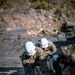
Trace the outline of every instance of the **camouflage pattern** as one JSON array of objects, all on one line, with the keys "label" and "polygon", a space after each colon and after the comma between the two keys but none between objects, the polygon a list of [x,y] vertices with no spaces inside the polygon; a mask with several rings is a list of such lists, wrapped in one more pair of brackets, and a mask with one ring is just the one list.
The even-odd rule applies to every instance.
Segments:
[{"label": "camouflage pattern", "polygon": [[51,55],[57,51],[56,47],[53,42],[52,43],[49,39],[48,42],[49,42],[48,45],[49,45],[47,49],[47,50],[44,51],[38,44],[38,47],[35,49],[37,50],[40,57],[40,59],[44,59],[48,56]]},{"label": "camouflage pattern", "polygon": [[26,75],[35,75],[34,72],[34,67],[36,66],[40,66],[40,70],[43,75],[49,75],[49,74],[46,62],[47,58],[49,58],[49,54],[50,55],[55,52],[56,52],[56,48],[54,44],[50,41],[49,42],[49,48],[48,46],[47,50],[44,51],[42,48],[38,47],[36,47],[36,52],[34,56],[35,57],[30,57],[26,55],[25,56],[25,52],[24,54],[23,58],[24,56],[23,65],[24,66],[26,71]]},{"label": "camouflage pattern", "polygon": [[39,51],[38,55],[39,53],[40,60],[43,60],[41,62],[40,69],[43,75],[50,75],[50,73],[48,69],[46,61],[51,58],[51,55],[56,52],[56,47],[50,40],[49,42],[49,48],[48,46],[47,50],[43,50],[42,48],[38,47],[37,48],[38,53]]},{"label": "camouflage pattern", "polygon": [[25,75],[34,75],[33,68],[32,69],[32,64],[35,62],[34,59],[31,58],[24,53],[23,52],[22,59],[22,63],[24,67],[25,71]]},{"label": "camouflage pattern", "polygon": [[50,71],[49,73],[46,61],[51,58],[51,55],[56,52],[56,47],[52,42],[48,40],[49,42],[49,44],[47,45],[49,45],[47,49],[48,50],[44,50],[40,47],[37,47],[37,51],[38,51],[40,55],[38,56],[40,56],[40,60],[42,60],[40,67],[40,69],[43,75],[50,75]]},{"label": "camouflage pattern", "polygon": [[37,50],[36,54],[37,58],[38,56],[40,60],[43,60],[44,58],[44,52],[42,48],[38,47],[36,47],[36,52]]},{"label": "camouflage pattern", "polygon": [[26,72],[26,75],[35,75],[34,72],[34,67],[38,65],[40,65],[40,64],[42,60],[43,58],[44,60],[43,56],[43,52],[44,52],[40,47],[36,47],[36,52],[34,56],[35,57],[30,57],[25,54],[24,52],[23,57],[23,58],[22,62]]},{"label": "camouflage pattern", "polygon": [[44,50],[40,47],[37,47],[38,52],[39,50],[40,57],[41,59],[45,59],[46,58],[47,60],[47,57],[51,58],[49,56],[56,52],[56,46],[52,43],[54,42],[49,41],[48,45],[49,45],[47,49],[48,50]]},{"label": "camouflage pattern", "polygon": [[48,51],[49,49],[51,54],[55,53],[57,49],[56,48],[56,47],[53,42],[52,43],[49,39],[49,42],[48,46],[49,44]]},{"label": "camouflage pattern", "polygon": [[50,75],[49,71],[48,70],[47,64],[46,63],[46,59],[48,58],[46,58],[49,54],[50,56],[50,51],[49,50],[45,50],[45,52],[42,48],[38,47],[35,49],[37,49],[37,53],[39,56],[39,61],[36,61],[40,63],[40,70],[42,74],[43,75]]}]

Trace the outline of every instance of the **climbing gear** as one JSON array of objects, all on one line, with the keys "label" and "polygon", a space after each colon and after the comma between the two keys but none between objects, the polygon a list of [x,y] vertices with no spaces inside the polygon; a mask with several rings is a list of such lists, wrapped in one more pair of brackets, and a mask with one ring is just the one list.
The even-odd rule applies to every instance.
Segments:
[{"label": "climbing gear", "polygon": [[35,48],[36,48],[34,44],[30,41],[29,41],[25,43],[24,48],[25,54],[29,56],[34,55],[36,52]]}]

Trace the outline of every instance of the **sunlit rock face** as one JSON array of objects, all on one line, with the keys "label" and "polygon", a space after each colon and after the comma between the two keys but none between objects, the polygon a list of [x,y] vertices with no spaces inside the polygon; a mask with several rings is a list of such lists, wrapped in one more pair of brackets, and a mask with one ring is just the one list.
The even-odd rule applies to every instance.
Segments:
[{"label": "sunlit rock face", "polygon": [[[71,25],[75,26],[75,22],[69,22],[69,18],[64,14],[62,12],[58,18],[58,16],[54,14],[55,8],[54,9],[49,11],[43,10],[38,10],[31,8],[27,7],[29,6],[25,6],[30,4],[31,3],[28,3],[25,5],[24,0],[21,1],[21,2],[22,4],[20,5],[21,7],[18,7],[18,3],[14,4],[16,6],[10,9],[5,9],[1,8],[0,11],[0,74],[5,75],[21,75],[25,75],[25,69],[22,64],[21,58],[20,57],[22,54],[24,50],[24,43],[27,41],[31,41],[35,44],[43,37],[45,37],[50,40],[53,41],[56,46],[58,51],[57,52],[57,56],[54,56],[55,57],[57,57],[60,53],[61,52],[65,55],[71,57],[66,61],[70,61],[70,65],[69,65],[65,68],[63,67],[65,67],[64,63],[62,64],[60,63],[58,64],[62,70],[62,75],[74,75],[75,73],[75,42],[75,27],[74,27],[71,29],[66,28],[71,31],[73,32],[65,33],[60,32],[60,29],[63,23],[66,21],[69,26]],[[52,57],[52,58],[50,57],[47,61],[46,63],[48,68],[50,72],[54,72],[57,70],[55,69],[54,68],[54,64],[53,66],[54,58]],[[37,66],[35,71],[35,75],[39,75],[39,73],[37,71],[38,69],[41,75],[41,72],[39,66]],[[73,19],[74,15],[71,20],[71,21],[75,21]],[[22,3],[25,7],[25,8],[23,8]],[[55,4],[58,2],[52,2]],[[66,8],[64,5],[64,9],[66,10]],[[24,9],[26,8],[28,8],[30,9]],[[56,60],[58,59],[56,58],[54,59]],[[50,74],[52,75],[52,73]],[[71,38],[72,37],[74,38]],[[50,71],[51,70],[53,71]]]},{"label": "sunlit rock face", "polygon": [[16,9],[12,10],[12,12],[9,11],[9,13],[7,12],[2,14],[1,17],[2,21],[1,19],[2,24],[1,22],[2,25],[5,21],[5,24],[7,24],[9,28],[5,29],[8,31],[9,30],[17,30],[23,28],[27,29],[27,34],[32,37],[32,36],[35,37],[33,36],[37,37],[35,36],[51,35],[56,35],[61,27],[62,23],[62,21],[56,20],[55,22],[54,18],[55,20],[55,16],[51,11],[41,10],[36,10],[32,8],[30,9],[26,9],[18,8],[20,9]]}]

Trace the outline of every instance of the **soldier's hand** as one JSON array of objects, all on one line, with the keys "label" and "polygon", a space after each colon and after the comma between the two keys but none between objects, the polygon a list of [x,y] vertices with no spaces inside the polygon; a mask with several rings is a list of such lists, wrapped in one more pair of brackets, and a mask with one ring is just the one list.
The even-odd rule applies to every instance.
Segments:
[{"label": "soldier's hand", "polygon": [[46,56],[47,61],[48,60],[53,56],[50,54]]}]

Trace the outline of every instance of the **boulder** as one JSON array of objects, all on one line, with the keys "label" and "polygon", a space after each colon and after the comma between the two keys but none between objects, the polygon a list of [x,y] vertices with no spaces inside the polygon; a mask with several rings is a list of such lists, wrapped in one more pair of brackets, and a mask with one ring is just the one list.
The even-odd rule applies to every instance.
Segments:
[{"label": "boulder", "polygon": [[13,18],[17,26],[25,27],[26,23],[28,22],[27,17],[29,16],[26,16],[22,13],[23,14],[19,13],[14,13],[13,16]]},{"label": "boulder", "polygon": [[66,25],[69,26],[74,26],[75,28],[75,22],[66,22]]},{"label": "boulder", "polygon": [[5,14],[3,15],[2,16],[3,20],[12,28],[15,29],[16,27],[16,25],[13,19],[11,14]]},{"label": "boulder", "polygon": [[1,7],[0,12],[3,13],[4,11],[3,7],[2,9]]},{"label": "boulder", "polygon": [[61,16],[62,19],[65,19],[66,17],[66,15],[62,13]]},{"label": "boulder", "polygon": [[45,21],[45,19],[44,15],[40,14],[39,12],[38,15],[39,20],[41,20],[41,22]]},{"label": "boulder", "polygon": [[6,24],[0,24],[0,31],[3,31],[8,30],[6,29],[10,27]]}]

